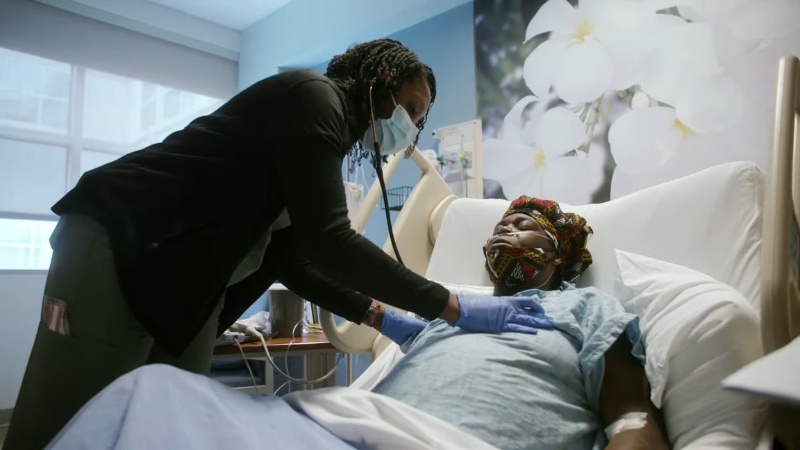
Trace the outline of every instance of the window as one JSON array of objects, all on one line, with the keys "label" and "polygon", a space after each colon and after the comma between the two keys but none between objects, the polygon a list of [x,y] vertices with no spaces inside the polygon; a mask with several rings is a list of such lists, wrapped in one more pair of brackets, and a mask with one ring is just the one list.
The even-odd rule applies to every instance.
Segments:
[{"label": "window", "polygon": [[52,250],[48,241],[56,225],[56,221],[6,219],[0,219],[0,270],[45,270],[49,268]]},{"label": "window", "polygon": [[70,65],[56,62],[21,53],[11,51],[0,48],[0,126],[8,126],[35,131],[62,134],[67,134],[68,128],[70,97],[70,87],[72,74]]},{"label": "window", "polygon": [[77,183],[83,173],[108,163],[123,155],[159,141],[197,117],[211,112],[222,104],[222,100],[194,93],[55,61],[0,48],[0,270],[47,270],[52,253],[48,241],[58,219],[49,208]]}]

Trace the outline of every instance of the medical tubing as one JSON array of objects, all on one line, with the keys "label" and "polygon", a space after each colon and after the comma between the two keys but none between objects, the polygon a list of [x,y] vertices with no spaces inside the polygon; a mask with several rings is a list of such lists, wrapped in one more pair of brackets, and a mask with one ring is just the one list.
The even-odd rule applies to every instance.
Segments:
[{"label": "medical tubing", "polygon": [[[289,342],[285,351],[284,356],[284,365],[288,372],[289,369],[288,366],[288,358],[290,349],[296,338],[295,333],[297,327],[301,322],[302,324],[302,319],[297,323],[296,323],[291,332],[292,338]],[[291,385],[288,390],[291,391]]]},{"label": "medical tubing", "polygon": [[235,341],[239,349],[249,373],[255,389],[257,394],[261,395],[260,391],[257,385],[255,378],[248,361],[238,340],[237,338]]},{"label": "medical tubing", "polygon": [[341,353],[339,356],[333,369],[325,375],[321,377],[314,380],[308,380],[300,378],[295,378],[282,371],[276,364],[273,359],[269,352],[268,348],[262,334],[260,338],[266,354],[271,364],[275,370],[289,380],[297,382],[311,385],[319,383],[327,379],[336,372],[340,363],[341,359]]},{"label": "medical tubing", "polygon": [[[295,378],[286,373],[278,367],[268,349],[268,347],[262,333],[256,330],[252,326],[248,326],[245,330],[245,332],[260,339],[266,355],[270,363],[275,370],[289,380],[310,385],[319,383],[327,379],[336,372],[343,356],[339,354],[335,365],[331,371],[319,378],[314,380],[310,380],[299,378]],[[290,342],[289,346],[287,346],[286,354],[288,359],[288,352],[291,345],[294,340],[294,337]],[[294,326],[292,335],[297,326],[302,322],[303,318]]]},{"label": "medical tubing", "polygon": [[273,395],[277,395],[278,392],[285,386],[289,385],[289,383],[291,383],[290,379],[279,386],[273,393]]}]

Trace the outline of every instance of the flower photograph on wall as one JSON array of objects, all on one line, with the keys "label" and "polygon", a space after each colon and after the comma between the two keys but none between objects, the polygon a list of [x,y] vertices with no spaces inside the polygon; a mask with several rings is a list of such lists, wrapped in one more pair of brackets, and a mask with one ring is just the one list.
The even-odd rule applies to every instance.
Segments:
[{"label": "flower photograph on wall", "polygon": [[[771,58],[771,46],[800,53],[800,0],[475,0],[475,36],[479,117],[483,120],[485,197],[512,198],[523,194],[559,200],[570,204],[601,203],[658,182],[673,179],[714,163],[743,158],[760,161],[762,149],[742,149],[720,137],[762,126],[745,114],[762,86],[752,87],[747,76],[764,70],[774,74],[775,67],[760,62]],[[739,142],[742,148],[752,137],[746,134]],[[759,61],[758,67],[746,68],[747,61]]]}]

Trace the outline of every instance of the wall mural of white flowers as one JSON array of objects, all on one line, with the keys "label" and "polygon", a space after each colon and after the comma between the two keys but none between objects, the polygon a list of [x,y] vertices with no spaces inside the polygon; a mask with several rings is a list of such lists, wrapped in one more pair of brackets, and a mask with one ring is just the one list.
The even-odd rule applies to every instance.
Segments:
[{"label": "wall mural of white flowers", "polygon": [[578,204],[602,202],[724,162],[749,159],[766,166],[775,71],[780,55],[800,53],[800,0],[475,0],[475,29],[479,115],[484,123],[484,169],[486,197],[511,198],[524,194]]}]

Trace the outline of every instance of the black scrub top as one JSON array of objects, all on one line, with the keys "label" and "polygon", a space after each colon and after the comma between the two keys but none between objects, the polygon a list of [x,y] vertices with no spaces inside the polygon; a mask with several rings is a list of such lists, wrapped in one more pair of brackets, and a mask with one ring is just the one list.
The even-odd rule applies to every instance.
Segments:
[{"label": "black scrub top", "polygon": [[[372,297],[431,319],[442,313],[449,296],[448,290],[406,269],[350,228],[341,172],[343,157],[368,127],[335,81],[312,71],[292,71],[269,77],[246,89],[208,116],[200,117],[160,142],[84,174],[76,186],[52,208],[56,214],[78,213],[92,216],[105,226],[112,245],[120,285],[135,316],[162,346],[179,356],[208,319],[221,298],[225,299],[218,330],[224,330],[277,279],[305,298],[350,321],[361,322]],[[293,225],[273,233],[260,270],[242,281],[225,289],[236,267],[285,207]]]}]

